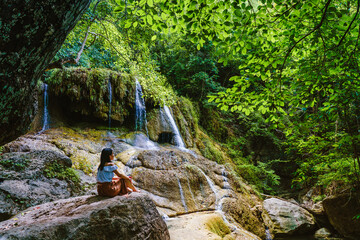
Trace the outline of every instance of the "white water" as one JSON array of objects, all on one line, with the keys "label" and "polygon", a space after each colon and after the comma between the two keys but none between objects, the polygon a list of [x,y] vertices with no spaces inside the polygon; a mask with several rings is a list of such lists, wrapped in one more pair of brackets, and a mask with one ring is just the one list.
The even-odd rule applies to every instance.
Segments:
[{"label": "white water", "polygon": [[44,106],[43,121],[42,130],[39,132],[42,132],[48,129],[49,129],[49,120],[48,103],[48,86],[45,82],[44,84]]},{"label": "white water", "polygon": [[140,84],[137,79],[136,82],[136,86],[135,105],[135,109],[136,113],[135,120],[135,129],[136,131],[140,131],[144,129],[145,128],[147,136],[149,136],[147,127],[146,112],[145,102],[143,96],[142,89]]},{"label": "white water", "polygon": [[229,189],[231,188],[229,183],[228,180],[226,172],[225,171],[225,167],[222,171],[223,180],[224,184],[224,187],[222,188]]},{"label": "white water", "polygon": [[170,124],[170,126],[174,135],[174,145],[180,148],[186,149],[185,145],[182,138],[178,128],[170,111],[169,106],[168,108],[165,104],[163,108],[166,116]]},{"label": "white water", "polygon": [[196,168],[203,174],[207,181],[211,189],[214,193],[216,198],[215,203],[215,211],[219,213],[222,217],[225,223],[232,228],[232,231],[234,231],[238,229],[234,224],[231,224],[225,215],[226,214],[222,211],[222,207],[223,201],[228,196],[227,194],[225,195],[220,196],[219,192],[216,188],[214,183],[213,182],[210,178],[210,177],[205,174],[199,167]]},{"label": "white water", "polygon": [[272,240],[271,234],[269,229],[267,227],[265,231],[266,235],[266,240]]},{"label": "white water", "polygon": [[179,187],[180,194],[182,203],[184,207],[186,213],[187,211],[188,213],[188,207],[187,207],[183,191],[179,178],[177,178],[178,183]]}]

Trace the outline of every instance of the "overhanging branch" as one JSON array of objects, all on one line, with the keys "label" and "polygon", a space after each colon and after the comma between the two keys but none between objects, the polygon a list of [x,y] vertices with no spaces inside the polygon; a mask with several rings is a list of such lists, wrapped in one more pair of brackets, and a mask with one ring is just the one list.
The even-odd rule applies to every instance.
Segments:
[{"label": "overhanging branch", "polygon": [[287,59],[292,51],[296,46],[299,43],[307,37],[313,33],[321,27],[325,19],[328,8],[332,0],[328,0],[325,5],[323,15],[322,13],[322,17],[318,25],[315,26],[311,31],[306,34],[292,45],[288,50],[285,56],[284,60],[280,69],[280,93],[281,91],[281,84],[282,72],[284,68],[285,64],[287,60]]}]

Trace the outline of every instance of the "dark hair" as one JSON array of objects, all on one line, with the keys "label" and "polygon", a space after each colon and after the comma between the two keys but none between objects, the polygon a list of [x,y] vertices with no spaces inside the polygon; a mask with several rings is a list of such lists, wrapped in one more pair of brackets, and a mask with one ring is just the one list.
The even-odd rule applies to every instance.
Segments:
[{"label": "dark hair", "polygon": [[98,170],[103,170],[103,169],[105,165],[105,163],[110,162],[111,162],[110,158],[110,154],[111,156],[113,152],[111,148],[104,148],[101,153],[100,162],[100,166],[99,164]]}]

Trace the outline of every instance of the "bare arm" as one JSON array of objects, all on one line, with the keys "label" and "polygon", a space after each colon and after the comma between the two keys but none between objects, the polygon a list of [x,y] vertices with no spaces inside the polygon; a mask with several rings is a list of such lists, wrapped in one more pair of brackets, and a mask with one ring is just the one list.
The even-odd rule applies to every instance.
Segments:
[{"label": "bare arm", "polygon": [[126,176],[122,174],[117,170],[115,170],[114,173],[121,179],[129,180],[130,182],[130,179]]}]

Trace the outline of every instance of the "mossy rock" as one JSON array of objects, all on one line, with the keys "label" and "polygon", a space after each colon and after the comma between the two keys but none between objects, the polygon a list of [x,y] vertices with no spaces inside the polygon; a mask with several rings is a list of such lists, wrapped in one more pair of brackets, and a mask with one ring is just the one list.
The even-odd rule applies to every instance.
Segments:
[{"label": "mossy rock", "polygon": [[[100,121],[107,122],[109,117],[110,107],[111,107],[111,121],[118,125],[122,125],[125,123],[132,124],[134,116],[135,88],[135,81],[133,77],[126,73],[117,72],[106,69],[69,68],[68,68],[64,69],[58,69],[53,72],[48,80],[49,86],[50,109],[52,107],[66,115],[68,120],[73,120]],[[109,105],[111,99],[111,106]]]},{"label": "mossy rock", "polygon": [[229,228],[225,223],[223,219],[219,216],[215,216],[211,218],[206,222],[206,224],[207,228],[212,232],[223,238],[227,235],[231,233],[230,229]]}]

